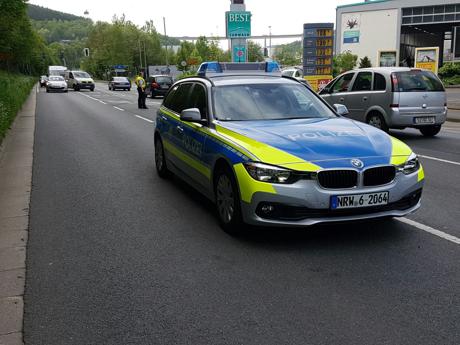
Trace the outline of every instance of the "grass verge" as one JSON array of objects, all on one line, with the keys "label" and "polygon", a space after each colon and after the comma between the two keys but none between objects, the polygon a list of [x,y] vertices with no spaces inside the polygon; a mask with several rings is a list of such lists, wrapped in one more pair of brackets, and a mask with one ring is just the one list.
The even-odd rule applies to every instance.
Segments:
[{"label": "grass verge", "polygon": [[29,95],[32,88],[36,81],[35,77],[26,76],[19,74],[12,74],[4,71],[0,71],[0,144],[15,118],[18,112]]}]

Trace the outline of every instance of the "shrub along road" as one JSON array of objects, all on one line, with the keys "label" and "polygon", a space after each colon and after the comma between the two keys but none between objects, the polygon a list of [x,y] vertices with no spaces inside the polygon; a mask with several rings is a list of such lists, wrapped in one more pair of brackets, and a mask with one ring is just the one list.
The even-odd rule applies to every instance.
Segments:
[{"label": "shrub along road", "polygon": [[26,285],[24,330],[26,344],[66,345],[71,344],[405,344],[458,344],[460,339],[459,319],[460,247],[454,240],[460,236],[457,220],[459,187],[455,177],[460,175],[460,133],[455,127],[441,132],[438,138],[426,139],[414,131],[393,132],[424,155],[427,179],[422,209],[404,222],[394,221],[328,225],[304,230],[254,230],[240,238],[231,238],[219,229],[212,205],[195,191],[176,179],[162,180],[154,173],[153,144],[154,114],[161,100],[151,102],[147,111],[138,111],[134,93],[109,92],[100,88],[92,93],[38,94]]}]

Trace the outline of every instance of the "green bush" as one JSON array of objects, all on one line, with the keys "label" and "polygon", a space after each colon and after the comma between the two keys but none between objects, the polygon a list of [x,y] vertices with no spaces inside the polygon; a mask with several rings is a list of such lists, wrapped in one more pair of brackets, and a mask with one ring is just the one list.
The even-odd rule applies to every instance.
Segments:
[{"label": "green bush", "polygon": [[357,63],[358,57],[357,55],[351,53],[351,51],[345,51],[333,57],[333,75],[334,77],[342,73],[355,68]]},{"label": "green bush", "polygon": [[456,77],[460,76],[460,63],[444,63],[444,65],[439,69],[438,74],[442,79],[447,78]]},{"label": "green bush", "polygon": [[11,125],[17,113],[20,109],[30,93],[33,86],[36,82],[35,78],[18,74],[11,74],[0,70],[0,144],[6,132]]}]

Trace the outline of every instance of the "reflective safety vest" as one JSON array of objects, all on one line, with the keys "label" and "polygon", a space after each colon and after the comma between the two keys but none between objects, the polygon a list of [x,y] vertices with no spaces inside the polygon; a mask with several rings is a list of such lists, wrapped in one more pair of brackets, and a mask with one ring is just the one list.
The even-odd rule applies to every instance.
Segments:
[{"label": "reflective safety vest", "polygon": [[144,78],[140,76],[137,76],[135,80],[135,83],[137,87],[141,87],[144,91],[146,87],[146,83]]}]

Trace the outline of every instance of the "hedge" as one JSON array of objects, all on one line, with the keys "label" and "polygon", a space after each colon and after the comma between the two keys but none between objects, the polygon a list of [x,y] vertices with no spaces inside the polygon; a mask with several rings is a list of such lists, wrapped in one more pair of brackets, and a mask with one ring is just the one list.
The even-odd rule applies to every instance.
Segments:
[{"label": "hedge", "polygon": [[33,77],[8,73],[4,71],[0,71],[0,143],[1,143],[7,131],[10,127],[16,116],[16,115],[29,95],[32,88],[37,80]]}]

